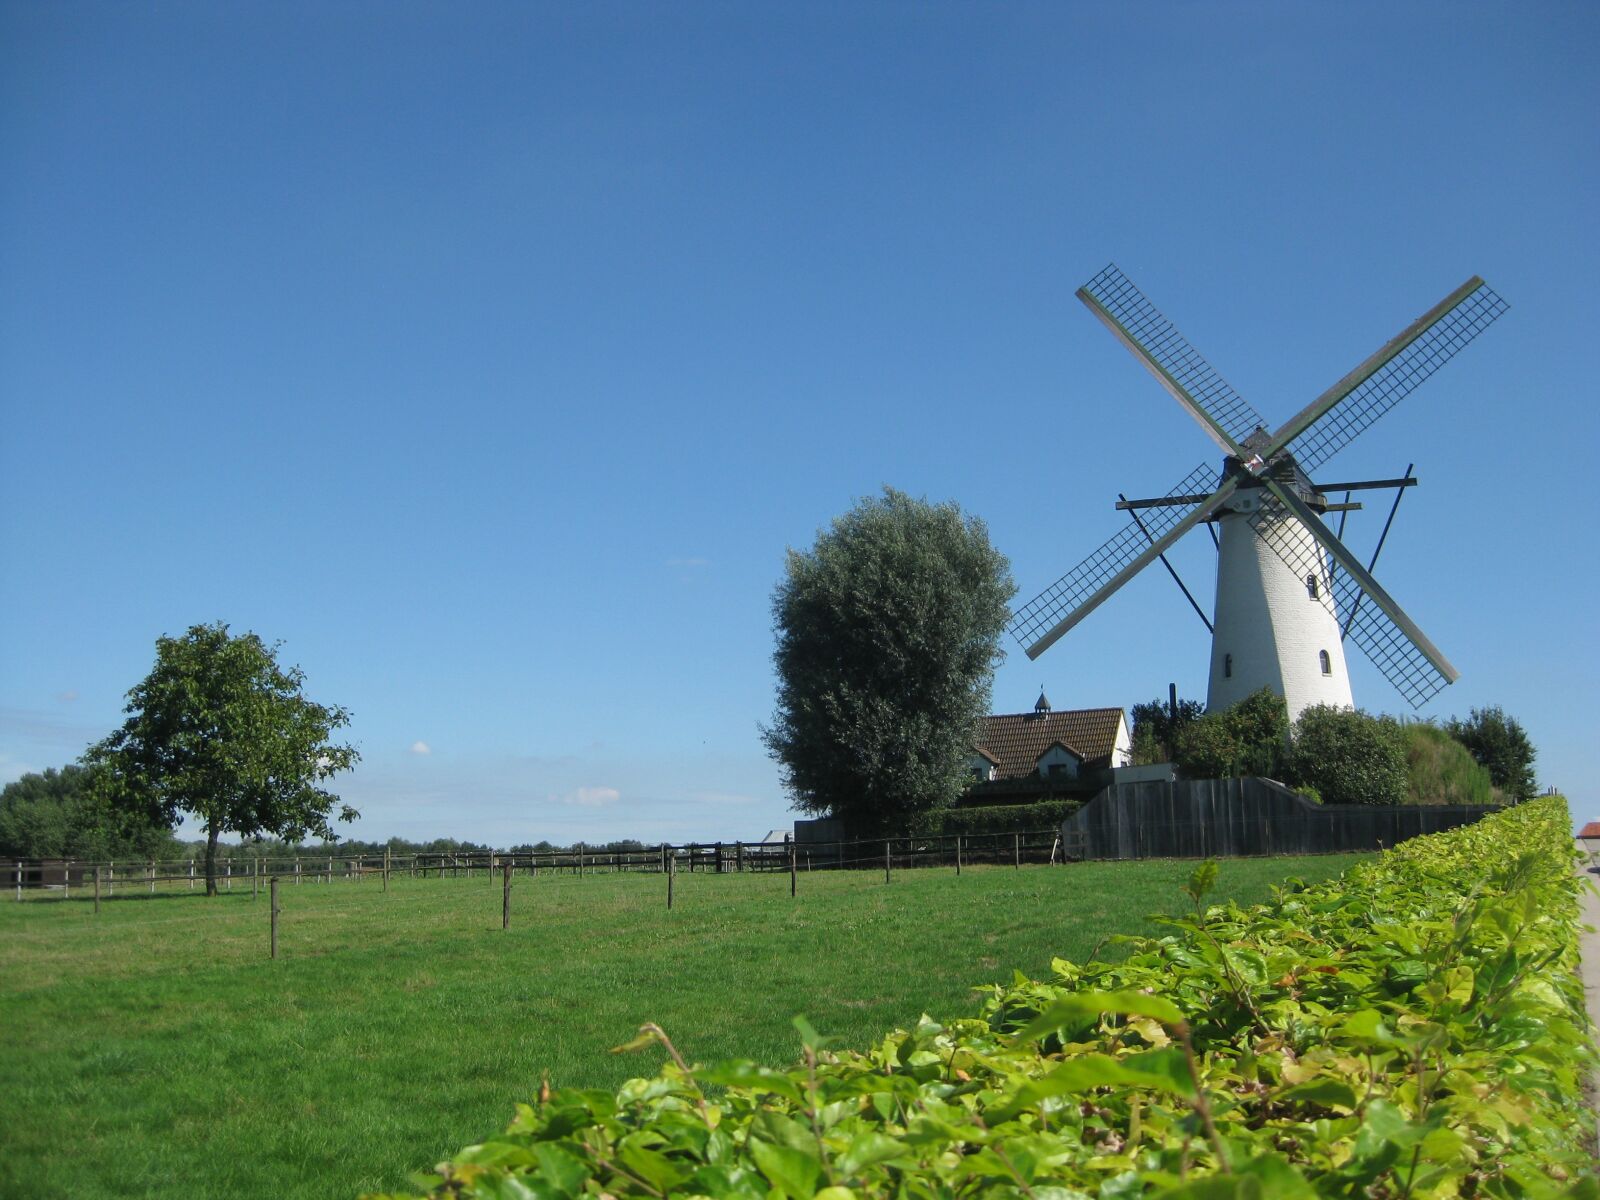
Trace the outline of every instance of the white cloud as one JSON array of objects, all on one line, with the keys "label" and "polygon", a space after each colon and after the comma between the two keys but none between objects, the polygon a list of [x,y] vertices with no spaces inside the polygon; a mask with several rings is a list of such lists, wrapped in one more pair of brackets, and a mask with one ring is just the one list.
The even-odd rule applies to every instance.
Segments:
[{"label": "white cloud", "polygon": [[431,747],[425,741],[417,740],[409,748],[411,754],[425,756],[431,754]]},{"label": "white cloud", "polygon": [[567,793],[560,798],[563,803],[582,807],[599,807],[615,803],[620,800],[621,794],[617,789],[609,787],[590,787],[584,786]]},{"label": "white cloud", "polygon": [[79,697],[79,693],[75,690],[70,689],[57,694],[57,699],[64,703],[74,703]]}]

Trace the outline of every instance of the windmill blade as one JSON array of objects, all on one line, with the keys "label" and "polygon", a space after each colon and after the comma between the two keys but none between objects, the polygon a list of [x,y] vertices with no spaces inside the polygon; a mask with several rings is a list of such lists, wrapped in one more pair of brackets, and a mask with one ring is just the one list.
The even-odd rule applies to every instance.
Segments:
[{"label": "windmill blade", "polygon": [[1437,304],[1280,428],[1261,455],[1266,460],[1292,443],[1292,452],[1303,470],[1312,471],[1330,459],[1463,348],[1510,307],[1476,275]]},{"label": "windmill blade", "polygon": [[1224,380],[1113,263],[1080,288],[1076,294],[1228,454],[1243,458],[1239,444],[1265,423],[1258,413]]},{"label": "windmill blade", "polygon": [[[1236,479],[1230,478],[1204,501],[1190,506],[1174,505],[1153,508],[1142,521],[1135,519],[1088,557],[1016,613],[1009,630],[1033,660],[1199,522],[1226,501],[1238,487]],[[1203,462],[1170,492],[1169,497],[1191,494],[1214,479],[1215,468]]]},{"label": "windmill blade", "polygon": [[[1276,480],[1263,476],[1262,481],[1271,494],[1250,521],[1255,531],[1297,575],[1315,574],[1320,578],[1329,576],[1331,598],[1323,601],[1336,606],[1336,616],[1349,622],[1348,636],[1416,709],[1459,678],[1459,673],[1372,576],[1297,495]],[[1292,514],[1328,555],[1310,550],[1300,538],[1286,536],[1284,518]],[[1326,557],[1333,559],[1331,570]],[[1357,600],[1364,595],[1368,603]]]}]

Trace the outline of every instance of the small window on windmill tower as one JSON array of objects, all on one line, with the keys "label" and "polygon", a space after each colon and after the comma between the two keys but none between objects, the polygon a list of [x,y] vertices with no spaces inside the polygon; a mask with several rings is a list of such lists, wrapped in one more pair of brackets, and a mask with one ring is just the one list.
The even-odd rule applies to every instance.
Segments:
[{"label": "small window on windmill tower", "polygon": [[1232,654],[1225,654],[1224,659],[1224,678],[1231,678],[1232,674]]},{"label": "small window on windmill tower", "polygon": [[1319,661],[1321,672],[1324,676],[1331,676],[1332,672],[1330,655],[1325,649],[1319,652]]},{"label": "small window on windmill tower", "polygon": [[1319,585],[1318,580],[1315,574],[1308,574],[1305,581],[1309,597],[1314,600],[1319,599]]}]

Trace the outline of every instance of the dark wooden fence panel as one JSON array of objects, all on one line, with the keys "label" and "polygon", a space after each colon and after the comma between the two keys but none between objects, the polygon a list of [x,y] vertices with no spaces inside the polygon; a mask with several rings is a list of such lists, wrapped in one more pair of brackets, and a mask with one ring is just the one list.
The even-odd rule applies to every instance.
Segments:
[{"label": "dark wooden fence panel", "polygon": [[1251,778],[1122,784],[1110,786],[1062,824],[1063,838],[1081,841],[1087,859],[1188,858],[1334,853],[1382,849],[1419,835],[1443,831],[1471,823],[1496,810],[1493,806],[1394,806],[1330,805],[1314,803],[1269,780]]}]

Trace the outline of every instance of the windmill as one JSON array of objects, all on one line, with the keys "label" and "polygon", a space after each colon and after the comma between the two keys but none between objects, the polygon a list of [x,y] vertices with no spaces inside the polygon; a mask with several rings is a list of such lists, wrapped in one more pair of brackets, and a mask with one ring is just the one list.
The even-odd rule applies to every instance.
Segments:
[{"label": "windmill", "polygon": [[1226,454],[1220,475],[1207,461],[1161,497],[1117,503],[1131,515],[1127,526],[1015,614],[1010,631],[1031,658],[1036,658],[1120,588],[1201,522],[1211,522],[1219,553],[1208,709],[1223,708],[1265,686],[1284,696],[1292,718],[1311,704],[1352,705],[1342,643],[1352,640],[1414,707],[1420,707],[1460,675],[1321,518],[1323,513],[1360,506],[1330,503],[1329,493],[1415,484],[1412,478],[1317,485],[1309,477],[1500,316],[1508,306],[1477,276],[1468,280],[1275,431],[1269,432],[1262,417],[1224,381],[1114,264],[1079,289],[1077,295]]}]

